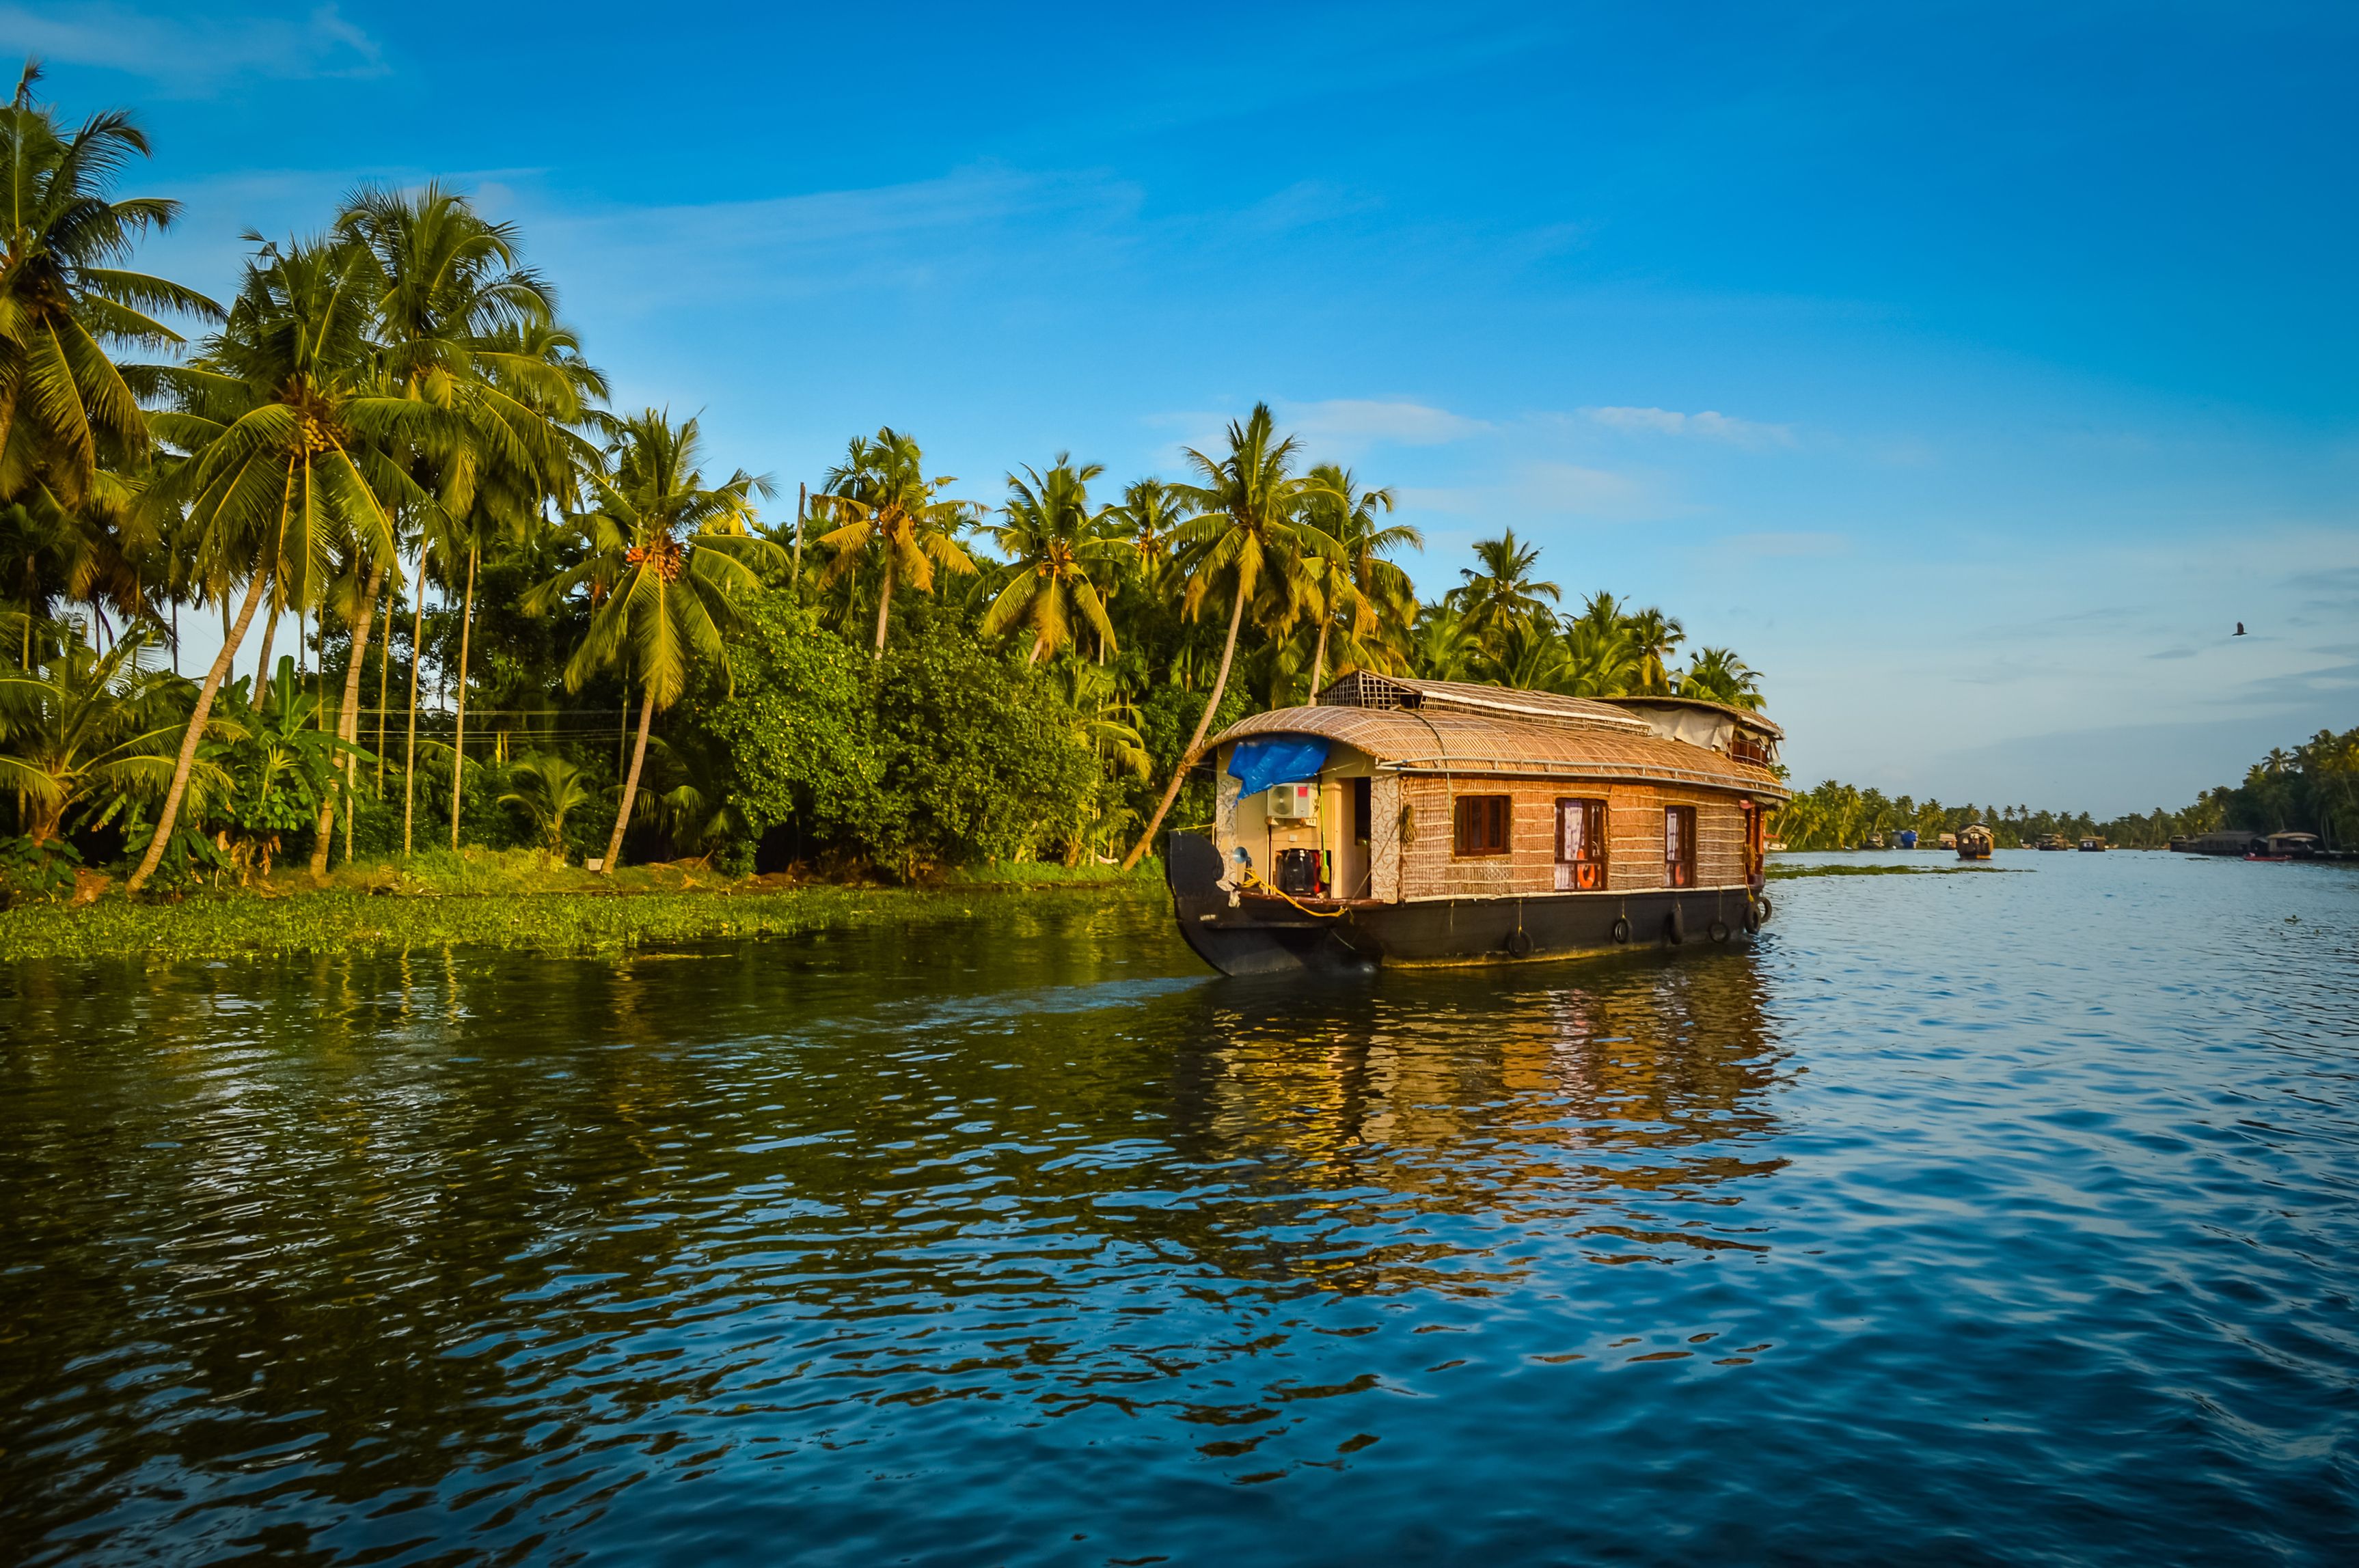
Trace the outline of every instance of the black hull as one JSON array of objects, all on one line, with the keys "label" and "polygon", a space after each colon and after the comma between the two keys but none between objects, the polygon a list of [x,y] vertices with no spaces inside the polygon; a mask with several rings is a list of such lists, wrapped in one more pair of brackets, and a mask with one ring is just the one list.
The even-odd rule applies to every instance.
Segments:
[{"label": "black hull", "polygon": [[1230,975],[1364,970],[1381,965],[1444,965],[1504,962],[1747,943],[1769,904],[1743,887],[1547,894],[1348,906],[1339,916],[1322,919],[1267,895],[1246,893],[1235,898],[1218,886],[1223,870],[1213,844],[1200,834],[1174,834],[1168,855],[1167,872],[1181,936],[1212,968]]}]

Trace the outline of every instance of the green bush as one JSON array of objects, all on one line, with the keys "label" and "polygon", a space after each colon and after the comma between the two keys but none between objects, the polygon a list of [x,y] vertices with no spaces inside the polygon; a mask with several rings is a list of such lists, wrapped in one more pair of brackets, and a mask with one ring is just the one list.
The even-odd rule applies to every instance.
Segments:
[{"label": "green bush", "polygon": [[734,692],[709,694],[691,717],[728,754],[732,790],[753,836],[791,826],[806,857],[836,856],[876,862],[908,875],[930,866],[1019,860],[1061,849],[1082,829],[1100,786],[1097,761],[1074,738],[1072,713],[1051,678],[980,644],[952,616],[911,616],[897,628],[883,662],[817,625],[815,614],[775,591],[748,607],[748,633],[736,649]]},{"label": "green bush", "polygon": [[911,869],[921,864],[1021,860],[1066,845],[1081,832],[1093,801],[1099,775],[1096,760],[1075,741],[1071,711],[1049,678],[954,633],[892,648],[883,663],[871,705],[884,771],[876,821],[871,830],[873,851]]}]

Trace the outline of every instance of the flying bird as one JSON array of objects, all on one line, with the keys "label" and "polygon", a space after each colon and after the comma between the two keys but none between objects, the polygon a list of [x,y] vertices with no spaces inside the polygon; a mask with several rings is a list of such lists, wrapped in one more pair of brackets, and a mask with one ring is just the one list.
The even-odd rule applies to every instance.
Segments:
[{"label": "flying bird", "polygon": [[2236,623],[2234,636],[2242,637],[2247,634],[2244,624],[2241,621]]}]

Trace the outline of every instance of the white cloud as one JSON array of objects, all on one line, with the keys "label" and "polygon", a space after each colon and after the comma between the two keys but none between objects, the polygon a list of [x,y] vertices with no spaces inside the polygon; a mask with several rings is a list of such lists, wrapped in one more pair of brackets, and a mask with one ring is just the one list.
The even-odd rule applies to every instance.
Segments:
[{"label": "white cloud", "polygon": [[1399,491],[1401,504],[1411,512],[1435,512],[1476,519],[1480,524],[1524,526],[1532,519],[1564,518],[1605,521],[1634,521],[1665,516],[1681,509],[1667,503],[1647,481],[1631,475],[1564,462],[1536,461],[1518,464],[1507,484],[1459,487],[1405,487]]},{"label": "white cloud", "polygon": [[[588,280],[576,287],[598,292],[601,308],[637,312],[666,308],[681,297],[812,297],[877,287],[924,290],[950,275],[1023,267],[1053,239],[1067,253],[1135,211],[1138,194],[1131,187],[1090,175],[1038,174],[981,164],[939,178],[898,185],[721,203],[535,215],[530,226],[553,272]],[[1015,241],[1015,258],[981,239],[995,229]]]},{"label": "white cloud", "polygon": [[0,33],[12,51],[49,59],[122,70],[183,91],[201,89],[228,75],[255,74],[274,78],[350,77],[381,74],[386,69],[380,48],[362,28],[342,17],[334,5],[321,6],[301,20],[248,16],[227,21],[196,17],[177,5],[158,15],[113,4],[66,5],[32,9],[0,4]]},{"label": "white cloud", "polygon": [[1653,407],[1600,406],[1581,411],[1594,422],[1625,433],[1698,438],[1754,449],[1797,445],[1792,427],[1734,418],[1711,410],[1692,414]]},{"label": "white cloud", "polygon": [[1662,510],[1647,483],[1624,473],[1559,461],[1538,461],[1521,466],[1512,492],[1517,508],[1534,514],[1628,521],[1660,514]]},{"label": "white cloud", "polygon": [[1334,399],[1304,404],[1282,403],[1277,408],[1281,427],[1299,433],[1311,444],[1364,446],[1384,444],[1422,447],[1448,444],[1492,429],[1488,423],[1407,400]]}]

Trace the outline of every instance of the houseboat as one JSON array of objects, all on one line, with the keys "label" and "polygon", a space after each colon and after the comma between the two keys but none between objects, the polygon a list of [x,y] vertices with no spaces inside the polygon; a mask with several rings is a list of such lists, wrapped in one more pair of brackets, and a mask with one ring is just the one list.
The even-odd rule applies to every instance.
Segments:
[{"label": "houseboat", "polygon": [[2246,851],[2243,859],[2250,860],[2283,861],[2319,858],[2320,841],[2316,835],[2299,831],[2281,831],[2267,835],[2261,844]]},{"label": "houseboat", "polygon": [[1757,713],[1700,700],[1657,697],[1592,700],[1525,690],[1355,673],[1320,691],[1312,703],[1253,716],[1223,730],[1211,744],[1218,787],[1212,832],[1173,834],[1166,866],[1181,935],[1212,967],[1231,975],[1526,959],[1749,940],[1771,912],[1763,886],[1767,816],[1790,796],[1773,770],[1783,731]]},{"label": "houseboat", "polygon": [[2208,832],[2190,838],[2181,847],[2182,852],[2223,857],[2244,857],[2267,845],[2267,836],[2247,830],[2226,829]]},{"label": "houseboat", "polygon": [[1994,836],[1986,825],[1976,823],[1962,827],[1956,836],[1956,853],[1962,860],[1985,860],[1991,858],[1994,848]]},{"label": "houseboat", "polygon": [[2081,852],[2105,852],[2109,847],[2102,838],[2094,837],[2082,838],[2079,842],[2078,848]]},{"label": "houseboat", "polygon": [[2040,836],[2035,847],[2041,851],[2070,851],[2073,847],[2062,835],[2051,833]]}]

